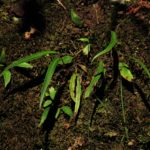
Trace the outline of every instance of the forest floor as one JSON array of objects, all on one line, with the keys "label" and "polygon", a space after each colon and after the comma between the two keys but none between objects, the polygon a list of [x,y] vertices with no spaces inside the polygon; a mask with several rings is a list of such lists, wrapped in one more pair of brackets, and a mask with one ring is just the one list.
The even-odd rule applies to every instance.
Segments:
[{"label": "forest floor", "polygon": [[[0,7],[0,51],[4,50],[6,54],[6,65],[22,57],[41,51],[53,50],[59,52],[58,57],[69,55],[74,57],[73,63],[69,65],[58,67],[52,78],[51,86],[55,87],[59,92],[57,107],[67,105],[73,108],[74,104],[71,99],[69,91],[69,80],[72,74],[76,72],[80,75],[82,88],[85,91],[97,67],[98,62],[102,60],[105,64],[106,72],[103,78],[98,82],[89,98],[85,99],[82,97],[79,111],[75,121],[69,122],[67,115],[61,114],[57,120],[53,118],[55,110],[49,114],[49,118],[45,126],[39,128],[38,126],[43,110],[39,109],[40,90],[44,79],[42,74],[52,60],[50,56],[41,58],[37,60],[30,62],[35,68],[27,70],[17,68],[11,69],[12,77],[10,84],[5,88],[3,82],[3,77],[0,78],[0,150],[40,150],[44,149],[57,150],[121,150],[125,149],[138,150],[148,150],[150,143],[150,79],[137,62],[133,62],[130,58],[131,56],[141,61],[150,69],[150,10],[145,8],[140,9],[136,14],[126,14],[124,6],[117,9],[117,5],[113,4],[106,0],[99,0],[95,2],[89,1],[89,3],[85,3],[81,0],[73,1],[70,0],[62,1],[66,10],[56,1],[46,4],[44,11],[46,26],[43,33],[39,33],[27,40],[24,37],[24,33],[20,32],[20,28],[21,24],[16,23],[12,16],[8,13],[8,8],[14,3],[10,0],[6,0]],[[115,64],[118,60],[127,64],[134,77],[133,82],[128,82],[121,78],[119,74],[115,74]],[[98,58],[91,64],[92,58],[100,51],[104,49],[109,44],[112,30],[116,32],[118,40],[118,44],[114,47],[112,51]],[[77,27],[72,21],[70,17],[70,10],[73,8],[77,12],[84,24],[81,28]],[[87,57],[81,52],[85,44],[78,40],[85,37],[90,38],[91,50]],[[4,70],[1,66],[0,71]]]}]

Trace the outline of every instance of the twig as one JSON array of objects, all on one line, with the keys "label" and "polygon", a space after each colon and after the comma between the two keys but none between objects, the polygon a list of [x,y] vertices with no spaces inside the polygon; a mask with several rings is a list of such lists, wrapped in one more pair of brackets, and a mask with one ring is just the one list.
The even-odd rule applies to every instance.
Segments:
[{"label": "twig", "polygon": [[57,0],[57,1],[66,11],[66,8],[60,0]]}]

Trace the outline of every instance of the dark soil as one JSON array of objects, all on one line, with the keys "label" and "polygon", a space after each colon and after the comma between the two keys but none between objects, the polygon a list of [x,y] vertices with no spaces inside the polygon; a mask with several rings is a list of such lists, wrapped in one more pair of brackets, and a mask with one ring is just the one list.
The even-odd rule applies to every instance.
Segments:
[{"label": "dark soil", "polygon": [[[53,78],[52,85],[58,89],[59,93],[57,107],[65,105],[73,106],[71,98],[69,93],[68,82],[73,72],[77,71],[82,76],[82,88],[85,89],[90,81],[95,70],[99,60],[103,60],[107,71],[104,77],[95,88],[90,98],[86,99],[82,99],[79,113],[75,121],[69,122],[66,116],[62,114],[57,120],[53,118],[55,110],[49,114],[49,118],[44,126],[40,128],[38,126],[42,112],[39,106],[40,89],[44,78],[42,74],[51,60],[51,57],[47,57],[31,62],[34,67],[32,70],[24,70],[16,68],[11,70],[12,76],[11,83],[4,89],[2,76],[0,80],[0,150],[40,150],[44,149],[57,150],[121,150],[125,149],[138,150],[148,150],[150,142],[150,79],[140,66],[129,59],[132,56],[140,60],[150,69],[150,10],[145,8],[140,9],[137,13],[127,15],[125,11],[129,4],[122,5],[111,4],[108,0],[87,1],[79,0],[61,0],[66,8],[66,11],[57,1],[46,3],[44,7],[44,14],[46,23],[45,30],[36,34],[29,40],[24,40],[24,33],[20,30],[22,26],[20,21],[18,25],[8,11],[14,2],[10,0],[6,0],[0,3],[0,50],[5,50],[6,54],[6,66],[13,61],[33,53],[43,50],[55,50],[59,52],[59,56],[70,55],[74,57],[74,62],[70,65],[57,68]],[[123,91],[124,107],[126,120],[124,123],[122,113],[120,88],[121,80],[116,70],[117,59],[128,64],[130,69],[134,76],[134,81],[130,83],[124,80],[122,81]],[[92,58],[101,50],[103,50],[109,43],[111,29],[116,32],[119,40],[118,45],[110,52],[100,57],[91,65]],[[70,19],[70,8],[74,8],[85,24],[82,28],[77,27]],[[88,57],[83,55],[82,50],[84,44],[77,39],[82,37],[86,37],[90,38],[92,46],[91,51]],[[89,70],[86,72],[81,69],[82,64]],[[128,138],[125,132],[125,127],[128,131]],[[67,128],[68,122],[71,127]]]}]

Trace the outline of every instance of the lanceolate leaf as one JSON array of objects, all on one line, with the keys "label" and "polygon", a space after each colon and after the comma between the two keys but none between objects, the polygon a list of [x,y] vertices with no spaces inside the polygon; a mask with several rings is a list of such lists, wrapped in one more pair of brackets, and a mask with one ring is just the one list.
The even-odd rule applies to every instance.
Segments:
[{"label": "lanceolate leaf", "polygon": [[105,71],[105,70],[103,62],[100,62],[97,68],[96,73],[92,78],[92,79],[89,86],[87,88],[84,95],[84,98],[88,98],[91,94],[94,88],[101,77],[103,73],[104,75]]},{"label": "lanceolate leaf", "polygon": [[74,109],[75,115],[78,113],[80,105],[81,98],[82,92],[80,80],[80,76],[78,75],[77,76],[76,92],[75,103],[75,111]]},{"label": "lanceolate leaf", "polygon": [[62,112],[70,117],[74,116],[73,115],[72,109],[68,106],[62,106],[62,107],[57,109],[57,111],[55,115],[55,119],[57,119]]},{"label": "lanceolate leaf", "polygon": [[70,81],[69,86],[70,94],[72,99],[75,103],[74,115],[76,115],[78,112],[80,105],[81,98],[82,92],[80,80],[80,76],[76,73],[72,73],[74,74],[72,75],[70,80],[69,83]]},{"label": "lanceolate leaf", "polygon": [[4,79],[4,83],[5,87],[8,85],[11,79],[11,72],[9,70],[5,70],[2,75],[3,75]]},{"label": "lanceolate leaf", "polygon": [[82,22],[80,18],[77,14],[72,8],[71,11],[71,19],[75,25],[79,26],[80,27],[81,27],[83,23]]},{"label": "lanceolate leaf", "polygon": [[81,38],[78,40],[85,43],[89,43],[91,41],[87,38]]},{"label": "lanceolate leaf", "polygon": [[62,64],[67,64],[72,63],[73,57],[68,55],[69,56],[65,56],[60,59],[59,64],[64,65]]},{"label": "lanceolate leaf", "polygon": [[51,107],[46,107],[48,108],[45,108],[42,114],[39,125],[38,126],[38,127],[42,127],[41,126],[45,121],[47,118],[50,108]]},{"label": "lanceolate leaf", "polygon": [[130,82],[133,80],[133,76],[130,70],[129,69],[127,64],[120,62],[119,61],[119,66],[120,74],[123,78]]},{"label": "lanceolate leaf", "polygon": [[92,44],[87,44],[83,49],[83,53],[84,55],[88,55],[90,51],[91,45]]},{"label": "lanceolate leaf", "polygon": [[50,100],[46,100],[43,105],[44,108],[50,106],[52,103],[52,101]]},{"label": "lanceolate leaf", "polygon": [[[3,70],[6,71],[4,70],[9,70],[9,69],[17,66],[21,64],[22,63],[27,62],[41,58],[43,56],[45,56],[49,54],[55,54],[58,52],[54,51],[42,51],[35,53],[28,56],[26,56],[15,61],[14,61]],[[1,76],[3,72],[0,74],[0,76]]]},{"label": "lanceolate leaf", "polygon": [[100,56],[105,54],[112,50],[112,48],[116,45],[117,41],[117,36],[115,32],[113,31],[111,31],[111,40],[108,46],[102,51],[100,51],[97,55],[96,54],[92,60],[93,61]]},{"label": "lanceolate leaf", "polygon": [[24,62],[15,66],[18,66],[16,67],[24,68],[28,68],[32,69],[33,67],[31,64]]},{"label": "lanceolate leaf", "polygon": [[55,91],[54,87],[50,87],[49,91],[49,95],[52,100],[54,100],[56,95],[56,89]]},{"label": "lanceolate leaf", "polygon": [[45,94],[47,90],[48,86],[50,83],[53,75],[57,66],[60,59],[61,58],[54,58],[50,64],[49,63],[48,69],[46,73],[42,88],[41,88],[40,103],[40,108],[41,108]]},{"label": "lanceolate leaf", "polygon": [[61,112],[61,108],[58,108],[56,114],[55,113],[55,118],[56,120],[59,116]]},{"label": "lanceolate leaf", "polygon": [[61,107],[61,110],[70,117],[74,116],[73,115],[72,109],[68,106],[65,106]]},{"label": "lanceolate leaf", "polygon": [[69,80],[69,85],[70,95],[73,101],[75,102],[75,91],[76,79],[76,75],[77,77],[76,73],[72,73],[74,74],[71,76],[70,82]]}]

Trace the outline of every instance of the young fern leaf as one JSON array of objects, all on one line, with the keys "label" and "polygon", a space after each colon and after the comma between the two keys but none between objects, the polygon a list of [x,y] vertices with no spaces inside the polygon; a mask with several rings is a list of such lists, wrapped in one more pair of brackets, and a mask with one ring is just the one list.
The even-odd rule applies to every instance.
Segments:
[{"label": "young fern leaf", "polygon": [[41,108],[44,98],[46,92],[49,84],[50,84],[52,77],[58,64],[60,60],[60,58],[54,58],[50,64],[49,64],[45,77],[42,88],[41,88],[40,103],[40,108]]},{"label": "young fern leaf", "polygon": [[99,62],[99,64],[96,70],[96,74],[93,76],[91,81],[89,85],[86,89],[84,96],[85,99],[89,97],[91,94],[94,88],[101,77],[103,73],[104,75],[105,71],[104,64],[101,60],[101,62]]},{"label": "young fern leaf", "polygon": [[92,60],[92,62],[97,58],[100,56],[105,54],[112,50],[112,49],[116,44],[118,42],[116,33],[113,31],[111,31],[111,40],[108,46],[102,51],[101,51],[97,54],[96,54]]}]

